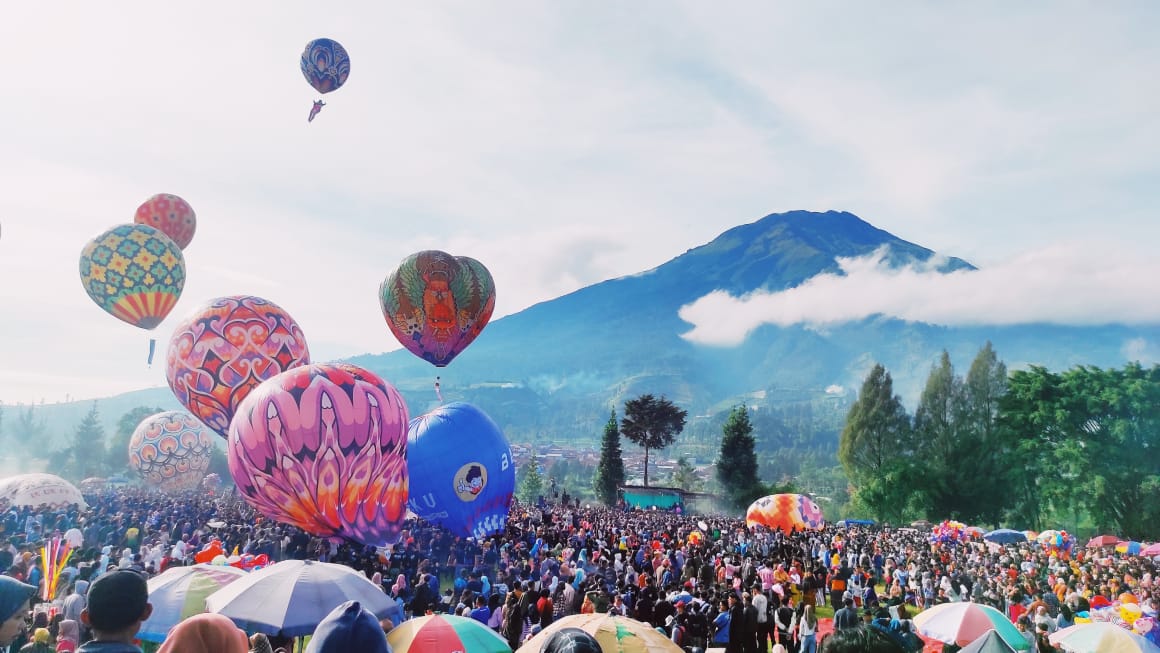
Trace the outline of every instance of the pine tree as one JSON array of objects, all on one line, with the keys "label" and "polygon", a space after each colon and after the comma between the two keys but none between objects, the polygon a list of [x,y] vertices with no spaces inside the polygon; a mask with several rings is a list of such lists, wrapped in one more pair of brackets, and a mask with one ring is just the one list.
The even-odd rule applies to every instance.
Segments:
[{"label": "pine tree", "polygon": [[594,486],[598,499],[603,503],[610,506],[616,503],[618,495],[618,490],[625,482],[625,471],[622,451],[620,445],[620,436],[617,418],[615,409],[613,409],[604,430],[601,447],[601,454],[594,480]]},{"label": "pine tree", "polygon": [[917,459],[922,461],[925,472],[913,478],[927,514],[958,519],[971,519],[964,511],[964,488],[978,483],[978,470],[961,466],[962,441],[960,437],[964,422],[963,381],[955,373],[948,354],[944,349],[938,362],[932,368],[915,412],[913,442]]},{"label": "pine tree", "polygon": [[722,486],[729,504],[735,508],[743,508],[766,492],[758,477],[758,466],[755,450],[755,439],[752,434],[753,430],[746,406],[735,406],[724,424],[719,456],[716,465],[716,477]]},{"label": "pine tree", "polygon": [[882,365],[876,364],[864,381],[857,399],[848,412],[845,425],[840,436],[838,456],[847,477],[855,489],[855,497],[878,517],[901,519],[910,500],[909,485],[906,481],[909,474],[912,457],[909,445],[911,434],[910,419],[898,395],[894,395],[891,375]]},{"label": "pine tree", "polygon": [[662,449],[673,443],[677,435],[683,430],[686,423],[687,411],[678,408],[663,396],[658,399],[649,393],[625,402],[625,414],[621,422],[621,433],[635,444],[644,448],[645,452],[644,471],[644,486],[648,487],[648,466],[650,449]]},{"label": "pine tree", "polygon": [[94,402],[89,412],[78,425],[72,446],[68,453],[68,460],[63,471],[65,475],[79,481],[85,478],[99,474],[103,471],[105,453],[105,434],[100,421],[97,403]]},{"label": "pine tree", "polygon": [[542,493],[543,487],[543,480],[538,469],[539,464],[538,459],[534,451],[533,451],[528,462],[524,466],[521,471],[521,477],[517,491],[517,496],[521,502],[530,504],[535,503]]}]

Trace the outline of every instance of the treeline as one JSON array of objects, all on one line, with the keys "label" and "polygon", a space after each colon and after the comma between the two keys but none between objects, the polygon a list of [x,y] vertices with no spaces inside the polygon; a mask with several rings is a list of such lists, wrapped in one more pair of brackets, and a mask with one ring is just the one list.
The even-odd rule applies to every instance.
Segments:
[{"label": "treeline", "polygon": [[1082,518],[1096,530],[1138,538],[1160,538],[1160,433],[1160,366],[1144,367],[1136,362],[1118,370],[1081,367],[1058,373],[1037,366],[1009,373],[988,342],[974,359],[965,377],[957,376],[946,351],[932,370],[912,416],[893,391],[891,375],[877,364],[865,380],[840,436],[839,459],[854,489],[853,501],[871,516],[899,524],[920,517],[936,520],[951,518],[973,523],[1035,529],[1076,525]]}]

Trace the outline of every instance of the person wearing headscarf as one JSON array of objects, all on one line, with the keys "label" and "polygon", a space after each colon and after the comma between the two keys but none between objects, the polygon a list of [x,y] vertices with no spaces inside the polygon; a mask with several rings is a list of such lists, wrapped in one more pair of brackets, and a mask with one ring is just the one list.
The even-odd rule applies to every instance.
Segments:
[{"label": "person wearing headscarf", "polygon": [[80,635],[79,622],[71,619],[65,619],[60,622],[57,640],[57,652],[73,653],[79,645]]},{"label": "person wearing headscarf", "polygon": [[50,646],[50,640],[51,636],[48,628],[37,628],[33,633],[32,640],[19,649],[19,653],[53,653],[53,649]]},{"label": "person wearing headscarf", "polygon": [[0,576],[0,649],[7,647],[24,631],[25,623],[25,618],[30,606],[30,599],[37,593],[37,588],[19,581],[8,576]]},{"label": "person wearing headscarf", "polygon": [[361,606],[358,601],[347,601],[336,608],[320,622],[306,648],[304,653],[391,653],[385,634],[376,616]]},{"label": "person wearing headscarf", "polygon": [[227,617],[219,614],[205,613],[195,615],[174,626],[157,653],[250,653],[250,641],[245,632]]},{"label": "person wearing headscarf", "polygon": [[90,583],[84,580],[77,580],[74,585],[73,592],[64,598],[63,602],[62,613],[66,620],[71,620],[79,624],[81,619],[81,614],[87,605],[87,593]]}]

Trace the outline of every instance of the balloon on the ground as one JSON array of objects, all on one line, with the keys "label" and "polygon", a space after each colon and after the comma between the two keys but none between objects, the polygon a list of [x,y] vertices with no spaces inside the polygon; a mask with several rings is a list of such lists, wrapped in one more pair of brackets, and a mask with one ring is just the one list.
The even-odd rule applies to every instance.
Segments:
[{"label": "balloon on the ground", "polygon": [[335,541],[353,541],[375,546],[397,541],[406,509],[408,485],[406,426],[408,422],[407,408],[396,389],[368,370],[346,364],[317,364],[291,369],[262,383],[244,399],[231,424],[228,440],[230,472],[239,491],[250,505],[271,519]]},{"label": "balloon on the ground", "polygon": [[816,503],[807,496],[798,494],[775,494],[758,499],[749,506],[746,513],[746,526],[751,528],[758,525],[774,530],[780,530],[788,534],[796,531],[821,529],[825,524],[823,513]]},{"label": "balloon on the ground", "polygon": [[428,250],[409,255],[380,285],[380,304],[389,328],[401,344],[417,356],[439,367],[445,366],[477,337],[489,321],[495,307],[495,287],[490,272],[478,261],[468,257],[455,257],[442,251]]},{"label": "balloon on the ground", "polygon": [[230,296],[213,299],[196,309],[175,328],[168,347],[166,376],[169,386],[180,403],[222,437],[227,437],[231,419],[246,395],[263,381],[289,369],[309,364],[309,353],[305,337],[300,327],[286,311],[267,299],[251,296]]},{"label": "balloon on the ground", "polygon": [[441,525],[460,537],[481,537],[503,531],[515,485],[515,471],[508,441],[494,421],[476,406],[462,402],[452,402],[412,420],[408,429],[408,467],[410,482],[409,508],[420,517]]},{"label": "balloon on the ground", "polygon": [[192,415],[183,411],[166,411],[149,416],[141,421],[132,434],[128,449],[129,466],[148,484],[166,491],[178,491],[196,489],[204,480],[209,464],[215,440],[210,431]]},{"label": "balloon on the ground", "polygon": [[168,236],[183,251],[193,239],[196,229],[196,215],[191,206],[182,198],[171,194],[163,193],[152,196],[137,208],[134,219],[134,223],[152,226]]},{"label": "balloon on the ground", "polygon": [[320,93],[328,93],[338,89],[345,83],[350,73],[350,59],[344,47],[333,39],[321,38],[308,42],[301,56],[300,63],[301,71],[309,84]]},{"label": "balloon on the ground", "polygon": [[161,323],[177,303],[185,283],[185,263],[181,250],[168,236],[151,226],[138,224],[127,224],[116,226],[92,239],[83,249],[80,259],[80,277],[86,292],[98,306],[122,321],[150,331]]}]

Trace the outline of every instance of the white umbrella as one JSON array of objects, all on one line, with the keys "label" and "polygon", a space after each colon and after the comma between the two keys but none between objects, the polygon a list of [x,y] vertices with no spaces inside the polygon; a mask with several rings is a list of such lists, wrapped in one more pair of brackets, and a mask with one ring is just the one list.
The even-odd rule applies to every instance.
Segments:
[{"label": "white umbrella", "polygon": [[172,567],[148,581],[149,601],[153,608],[149,619],[143,622],[138,637],[144,641],[163,642],[171,628],[188,617],[205,612],[205,600],[209,595],[246,576],[246,572],[230,566],[200,564],[186,567]]},{"label": "white umbrella", "polygon": [[79,489],[59,476],[41,473],[29,473],[0,480],[0,499],[6,499],[12,506],[29,506],[34,507],[44,504],[78,504],[83,508],[88,507]]},{"label": "white umbrella", "polygon": [[1050,643],[1067,651],[1077,653],[1160,653],[1160,648],[1141,636],[1113,623],[1101,622],[1093,622],[1074,625],[1057,631],[1049,636]]},{"label": "white umbrella", "polygon": [[253,572],[206,598],[207,611],[225,615],[246,631],[295,637],[311,634],[319,623],[335,608],[349,600],[358,601],[366,609],[381,618],[398,613],[397,603],[361,573],[342,565],[310,561],[288,560]]}]

